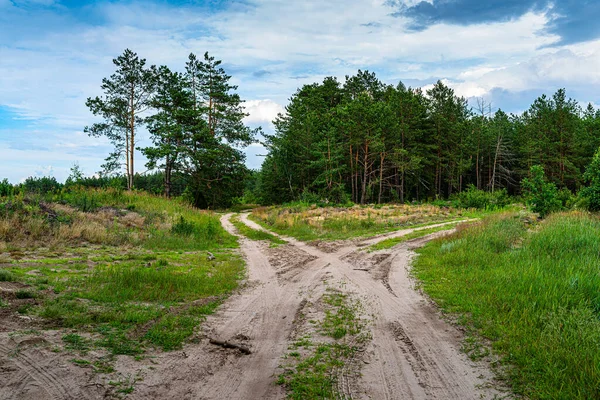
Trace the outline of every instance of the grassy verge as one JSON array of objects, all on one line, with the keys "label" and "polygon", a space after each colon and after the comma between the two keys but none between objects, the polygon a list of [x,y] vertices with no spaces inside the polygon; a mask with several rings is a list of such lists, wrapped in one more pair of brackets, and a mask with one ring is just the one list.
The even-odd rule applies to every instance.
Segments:
[{"label": "grassy verge", "polygon": [[230,220],[239,232],[239,233],[248,238],[252,240],[265,240],[269,241],[274,245],[286,244],[287,242],[270,233],[264,231],[252,229],[241,221],[239,215],[235,215]]},{"label": "grassy verge", "polygon": [[406,228],[422,226],[468,218],[478,218],[490,214],[490,212],[439,207],[431,205],[393,205],[377,206],[327,207],[295,206],[264,207],[254,209],[250,218],[263,226],[280,234],[290,236],[304,241],[319,240],[336,240],[370,236]]},{"label": "grassy verge", "polygon": [[[506,214],[492,218],[448,237],[431,243],[420,251],[413,270],[425,290],[445,310],[460,315],[459,322],[467,326],[472,334],[490,341],[493,351],[501,356],[507,368],[505,373],[516,392],[529,398],[544,399],[587,399],[600,397],[600,279],[598,271],[598,250],[600,246],[600,221],[597,217],[582,213],[555,214],[538,224],[516,214]],[[468,347],[480,350],[471,343]]]},{"label": "grassy verge", "polygon": [[[200,322],[210,313],[236,288],[244,270],[243,260],[231,250],[238,245],[236,239],[222,228],[217,214],[195,210],[181,202],[139,193],[92,190],[57,195],[55,199],[0,198],[0,283],[9,281],[20,290],[0,290],[0,305],[16,314],[29,315],[42,328],[65,328],[63,343],[65,350],[87,354],[91,348],[102,348],[110,354],[142,355],[147,347],[157,347],[166,351],[179,348],[192,337]],[[111,370],[100,361],[97,371]],[[21,224],[25,229],[15,230],[12,224]],[[80,364],[92,361],[76,358]]]},{"label": "grassy verge", "polygon": [[459,222],[454,223],[436,227],[416,230],[406,235],[398,237],[386,239],[373,245],[368,248],[368,251],[372,251],[383,250],[391,248],[401,243],[414,239],[429,235],[430,234],[442,231],[449,230],[457,226]]},{"label": "grassy verge", "polygon": [[352,362],[357,352],[369,337],[365,330],[365,323],[357,314],[361,304],[353,301],[346,295],[334,290],[328,290],[321,300],[324,313],[321,319],[306,321],[316,327],[315,331],[304,335],[295,341],[286,357],[285,372],[279,376],[278,383],[286,387],[289,399],[335,399],[339,398],[341,383],[337,381],[344,367]]}]

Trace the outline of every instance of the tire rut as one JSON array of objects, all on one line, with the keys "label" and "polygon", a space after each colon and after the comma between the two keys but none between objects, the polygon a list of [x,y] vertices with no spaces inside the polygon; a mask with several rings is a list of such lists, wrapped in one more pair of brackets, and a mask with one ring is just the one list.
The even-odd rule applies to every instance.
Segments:
[{"label": "tire rut", "polygon": [[[64,399],[79,399],[88,398],[81,391],[71,385],[64,384],[46,365],[40,365],[39,361],[34,360],[24,353],[15,353],[11,358],[10,356],[18,348],[12,349],[0,343],[0,354],[4,357],[9,357],[16,366],[25,373],[23,380],[18,388],[26,388],[29,380],[34,380],[40,384],[51,399],[61,400]],[[20,391],[13,391],[12,396],[6,399],[18,399],[21,393]],[[51,363],[52,359],[47,362]]]},{"label": "tire rut", "polygon": [[[494,378],[486,364],[474,364],[461,350],[462,333],[442,319],[438,310],[415,289],[409,275],[410,263],[415,254],[411,250],[437,237],[447,234],[450,230],[439,232],[402,243],[387,251],[386,255],[379,253],[382,258],[373,262],[364,259],[352,260],[358,249],[356,245],[340,246],[334,253],[326,252],[290,237],[276,235],[321,261],[330,263],[333,277],[348,282],[347,290],[357,293],[366,300],[367,311],[375,316],[372,329],[373,342],[365,354],[364,360],[366,364],[361,381],[366,398],[389,399],[470,399],[493,398],[501,392],[494,389],[482,388]],[[408,229],[364,240],[359,245],[371,245],[388,238],[405,235],[416,230]],[[242,221],[252,228],[268,231],[247,218],[247,214],[242,214]],[[447,224],[443,223],[426,227],[442,226]]]}]

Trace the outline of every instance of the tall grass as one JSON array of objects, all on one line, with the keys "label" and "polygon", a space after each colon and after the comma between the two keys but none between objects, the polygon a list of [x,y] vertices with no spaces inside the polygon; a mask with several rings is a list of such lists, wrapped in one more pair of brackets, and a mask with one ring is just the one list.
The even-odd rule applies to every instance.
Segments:
[{"label": "tall grass", "polygon": [[600,398],[600,255],[600,221],[597,217],[581,213],[554,214],[545,221],[536,225],[529,220],[513,214],[505,214],[430,244],[423,249],[414,266],[414,273],[423,283],[423,287],[445,310],[462,315],[461,321],[474,331],[492,342],[492,349],[502,356],[508,367],[506,373],[516,392],[535,399],[583,399]]},{"label": "tall grass", "polygon": [[54,195],[23,197],[17,196],[0,198],[0,241],[18,248],[42,246],[48,247],[67,246],[82,243],[143,246],[150,249],[179,250],[205,250],[236,247],[237,241],[221,227],[218,216],[211,212],[197,210],[179,199],[170,199],[141,192],[125,192],[114,189],[76,189],[69,192]]}]

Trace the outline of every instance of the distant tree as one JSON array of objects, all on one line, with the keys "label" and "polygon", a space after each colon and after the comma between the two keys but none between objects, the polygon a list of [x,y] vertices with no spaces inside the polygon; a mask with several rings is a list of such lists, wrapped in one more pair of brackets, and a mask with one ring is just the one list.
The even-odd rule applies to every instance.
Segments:
[{"label": "distant tree", "polygon": [[75,162],[71,168],[70,169],[71,173],[70,174],[67,178],[65,184],[65,186],[77,185],[82,183],[83,182],[85,178],[80,166],[78,162]]},{"label": "distant tree", "polygon": [[137,54],[127,48],[122,55],[112,61],[116,67],[116,72],[109,77],[103,79],[101,87],[104,92],[104,97],[87,98],[86,104],[94,115],[102,117],[104,121],[85,128],[85,132],[94,137],[106,136],[114,146],[114,151],[110,154],[103,166],[105,172],[112,172],[120,169],[122,160],[124,157],[127,180],[127,188],[131,190],[134,186],[134,158],[137,128],[145,122],[142,114],[150,108],[152,96],[156,85],[156,67],[146,68],[146,59],[140,59]]}]

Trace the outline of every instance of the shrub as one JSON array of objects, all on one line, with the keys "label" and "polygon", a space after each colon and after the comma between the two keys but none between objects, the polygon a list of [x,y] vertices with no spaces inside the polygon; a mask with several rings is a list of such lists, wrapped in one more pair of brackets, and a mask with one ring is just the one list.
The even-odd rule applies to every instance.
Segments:
[{"label": "shrub", "polygon": [[478,189],[473,185],[469,185],[467,189],[457,195],[458,202],[458,206],[464,208],[489,209],[497,209],[502,208],[510,204],[510,197],[505,189],[498,190],[494,192],[488,192]]},{"label": "shrub", "polygon": [[527,203],[531,208],[533,212],[539,213],[542,218],[546,216],[551,212],[560,210],[562,208],[561,201],[558,196],[558,191],[555,184],[547,181],[542,166],[537,165],[533,165],[530,170],[531,178],[526,178],[522,180],[522,186]]},{"label": "shrub", "polygon": [[600,211],[600,149],[598,149],[594,156],[592,161],[588,167],[587,167],[583,177],[588,186],[584,188],[580,191],[580,196],[586,199],[587,206],[590,211]]},{"label": "shrub", "polygon": [[5,179],[0,182],[0,197],[11,196],[15,193],[15,189],[12,184],[9,183],[8,179]]},{"label": "shrub", "polygon": [[23,184],[24,191],[27,193],[36,194],[41,194],[54,193],[60,190],[62,186],[54,177],[28,177]]}]

